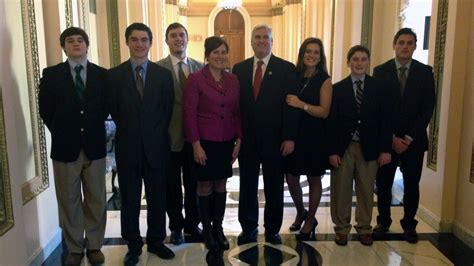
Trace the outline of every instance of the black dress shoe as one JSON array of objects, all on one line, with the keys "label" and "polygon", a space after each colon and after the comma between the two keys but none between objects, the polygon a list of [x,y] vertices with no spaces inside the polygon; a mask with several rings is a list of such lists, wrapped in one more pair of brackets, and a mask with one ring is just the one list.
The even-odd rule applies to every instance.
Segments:
[{"label": "black dress shoe", "polygon": [[183,235],[181,231],[172,231],[170,237],[170,243],[174,244],[175,245],[179,245],[183,243],[184,242]]},{"label": "black dress shoe", "polygon": [[202,242],[204,238],[203,237],[202,230],[198,227],[196,226],[192,228],[184,228],[184,233],[185,235],[189,235],[192,241],[201,242]]},{"label": "black dress shoe", "polygon": [[256,228],[254,231],[248,232],[244,231],[240,233],[237,239],[237,243],[238,245],[242,245],[250,243],[256,243],[257,241],[258,231]]},{"label": "black dress shoe", "polygon": [[410,243],[414,244],[418,242],[418,236],[416,230],[412,229],[413,230],[404,230],[404,232],[405,240]]},{"label": "black dress shoe", "polygon": [[136,265],[137,264],[139,260],[139,256],[141,255],[142,251],[140,250],[135,250],[137,251],[131,250],[129,250],[126,254],[124,258],[124,265],[128,266],[132,265]]},{"label": "black dress shoe", "polygon": [[160,243],[162,244],[153,245],[149,245],[148,248],[148,252],[152,253],[163,259],[167,260],[173,258],[175,255],[172,250],[167,247],[164,244]]},{"label": "black dress shoe", "polygon": [[389,228],[381,224],[377,224],[373,229],[373,237],[377,239],[380,239],[384,237],[385,235],[389,230]]},{"label": "black dress shoe", "polygon": [[283,244],[282,243],[281,238],[279,234],[267,234],[266,232],[265,237],[265,241],[272,244],[277,245]]}]

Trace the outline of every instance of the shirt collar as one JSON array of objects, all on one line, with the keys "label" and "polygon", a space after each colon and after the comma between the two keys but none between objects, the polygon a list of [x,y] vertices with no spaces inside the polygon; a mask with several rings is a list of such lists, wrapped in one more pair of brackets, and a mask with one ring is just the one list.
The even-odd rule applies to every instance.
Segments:
[{"label": "shirt collar", "polygon": [[87,62],[87,58],[81,61],[76,61],[69,58],[67,60],[72,70],[73,68],[74,70],[77,65],[82,65],[84,70],[85,68],[86,70]]},{"label": "shirt collar", "polygon": [[352,84],[353,84],[358,80],[360,80],[364,83],[366,75],[365,74],[360,78],[355,78],[352,74],[351,76]]},{"label": "shirt collar", "polygon": [[188,60],[187,55],[185,58],[181,59],[178,58],[171,54],[170,53],[171,62],[174,67],[176,65],[180,63],[178,62],[182,62],[187,65],[188,65]]},{"label": "shirt collar", "polygon": [[404,65],[400,64],[397,60],[395,57],[395,59],[396,69],[399,70],[399,68],[403,66],[407,68],[407,70],[409,70],[411,65],[412,60],[410,59],[408,63]]},{"label": "shirt collar", "polygon": [[[149,60],[148,59],[144,61],[140,66],[142,66],[144,72],[146,72]],[[130,60],[132,67],[133,71],[135,71],[135,69],[138,65],[135,60],[134,61],[131,57]]]},{"label": "shirt collar", "polygon": [[269,53],[268,55],[261,59],[260,59],[255,56],[254,57],[254,67],[256,66],[258,61],[261,60],[263,61],[265,66],[268,66],[268,63],[272,54],[273,53]]}]

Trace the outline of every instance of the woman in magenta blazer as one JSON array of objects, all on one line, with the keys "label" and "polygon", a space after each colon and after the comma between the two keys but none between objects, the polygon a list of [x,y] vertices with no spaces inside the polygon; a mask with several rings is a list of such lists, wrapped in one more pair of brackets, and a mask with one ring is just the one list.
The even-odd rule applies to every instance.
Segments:
[{"label": "woman in magenta blazer", "polygon": [[196,175],[198,182],[197,192],[199,213],[203,226],[203,233],[206,246],[209,250],[228,249],[230,245],[223,233],[222,223],[224,215],[226,202],[226,184],[227,178],[232,176],[232,165],[239,153],[242,133],[239,108],[240,96],[239,83],[237,77],[226,71],[228,60],[228,44],[220,37],[215,36],[205,39],[205,58],[208,64],[201,70],[189,75],[186,87],[183,96],[183,112],[186,137],[193,147]]}]

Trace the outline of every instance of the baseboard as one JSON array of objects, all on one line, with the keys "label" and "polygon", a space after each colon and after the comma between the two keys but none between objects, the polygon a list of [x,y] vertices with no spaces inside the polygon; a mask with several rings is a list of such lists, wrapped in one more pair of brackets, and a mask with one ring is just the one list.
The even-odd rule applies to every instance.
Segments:
[{"label": "baseboard", "polygon": [[453,221],[442,220],[436,215],[432,212],[426,208],[420,205],[418,209],[417,216],[418,216],[425,222],[436,230],[437,232],[442,233],[449,233],[453,232]]},{"label": "baseboard", "polygon": [[49,256],[60,244],[62,240],[62,231],[61,229],[57,229],[55,234],[53,236],[46,244],[44,248],[40,246],[30,257],[27,261],[27,265],[34,265],[32,266],[41,265]]},{"label": "baseboard", "polygon": [[474,232],[469,230],[462,225],[455,221],[453,225],[453,233],[456,237],[462,241],[472,249],[474,249]]}]

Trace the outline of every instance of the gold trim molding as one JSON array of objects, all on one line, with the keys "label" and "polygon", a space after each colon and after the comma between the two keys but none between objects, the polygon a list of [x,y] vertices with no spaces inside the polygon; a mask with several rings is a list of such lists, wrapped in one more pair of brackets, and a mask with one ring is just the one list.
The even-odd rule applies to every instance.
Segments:
[{"label": "gold trim molding", "polygon": [[120,42],[119,31],[118,8],[118,0],[107,0],[106,5],[107,10],[108,34],[110,42],[109,43],[109,48],[110,66],[113,67],[118,65],[121,63],[120,52]]},{"label": "gold trim molding", "polygon": [[434,67],[435,88],[436,90],[437,99],[433,114],[429,126],[428,139],[429,141],[427,163],[427,167],[435,171],[437,170],[437,162],[438,140],[441,99],[444,68],[445,47],[448,16],[448,0],[439,0],[438,5],[438,10],[436,28],[436,40],[435,44]]},{"label": "gold trim molding", "polygon": [[38,112],[38,97],[39,89],[38,89],[40,73],[38,47],[35,14],[34,0],[21,0],[22,14],[22,19],[24,40],[25,58],[27,69],[27,76],[28,90],[32,131],[35,169],[35,176],[28,180],[22,187],[27,186],[30,188],[22,191],[23,204],[25,204],[49,187],[49,180],[47,159],[47,151],[45,133],[45,128]]},{"label": "gold trim molding", "polygon": [[3,109],[2,93],[2,89],[0,86],[0,236],[4,235],[4,234],[14,226],[14,221],[12,203],[10,182],[8,162],[8,157],[6,139]]},{"label": "gold trim molding", "polygon": [[373,18],[373,14],[374,0],[363,0],[362,23],[361,40],[361,44],[367,47],[371,50],[372,28]]},{"label": "gold trim molding", "polygon": [[72,27],[73,25],[73,13],[72,4],[72,0],[65,0],[65,14],[66,24],[66,28]]},{"label": "gold trim molding", "polygon": [[471,165],[470,178],[470,182],[474,183],[474,142],[472,145]]}]

